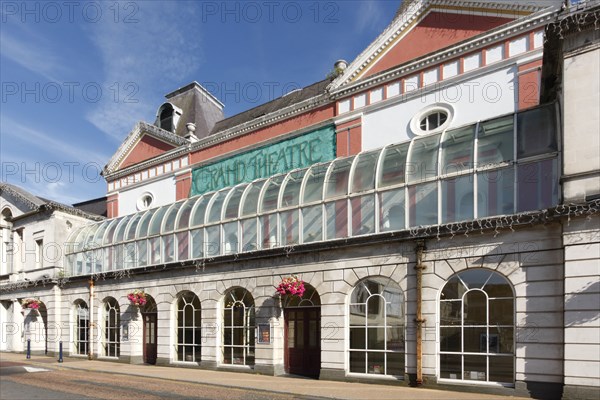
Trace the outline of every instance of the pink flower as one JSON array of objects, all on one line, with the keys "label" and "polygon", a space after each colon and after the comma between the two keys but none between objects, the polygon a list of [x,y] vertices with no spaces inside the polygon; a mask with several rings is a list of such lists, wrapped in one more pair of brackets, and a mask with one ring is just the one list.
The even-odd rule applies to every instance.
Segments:
[{"label": "pink flower", "polygon": [[304,282],[294,275],[294,276],[283,278],[280,284],[276,288],[277,293],[283,296],[286,295],[291,295],[295,296],[302,297],[305,291]]},{"label": "pink flower", "polygon": [[134,305],[138,306],[145,305],[147,301],[146,298],[146,293],[143,291],[137,289],[127,295],[128,300]]}]

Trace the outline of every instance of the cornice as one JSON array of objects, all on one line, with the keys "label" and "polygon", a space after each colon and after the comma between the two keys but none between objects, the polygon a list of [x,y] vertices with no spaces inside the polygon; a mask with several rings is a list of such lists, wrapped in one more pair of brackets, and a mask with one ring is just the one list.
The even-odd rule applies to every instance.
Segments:
[{"label": "cornice", "polygon": [[83,211],[76,208],[67,206],[62,204],[50,201],[48,203],[41,206],[40,209],[42,211],[45,209],[52,210],[56,210],[64,212],[95,221],[100,221],[105,219],[105,217],[94,214],[91,214]]},{"label": "cornice", "polygon": [[[396,39],[420,20],[426,16],[430,10],[459,7],[473,9],[492,9],[506,11],[529,13],[534,13],[540,11],[545,11],[541,7],[533,5],[510,3],[500,4],[496,3],[492,4],[481,2],[468,2],[449,0],[424,0],[419,3],[416,2],[409,6],[405,12],[399,15],[395,19],[370,46],[365,49],[348,67],[345,72],[333,81],[328,87],[330,91],[335,92],[340,88],[346,85],[351,85],[360,75],[366,69],[371,66],[374,61],[379,59],[380,55],[396,43]],[[553,13],[558,8],[553,6]]]},{"label": "cornice", "polygon": [[[200,149],[210,147],[223,141],[229,140],[248,133],[254,130],[271,125],[277,122],[309,111],[331,102],[330,97],[326,94],[322,94],[292,105],[239,125],[202,139],[195,143],[191,144],[186,140],[181,138],[183,144],[187,145],[184,147],[179,147],[159,156],[120,170],[114,172],[110,172],[106,167],[103,174],[107,181],[121,178],[143,170]],[[139,121],[132,133],[139,134],[139,125],[149,126],[160,131],[167,132],[159,128]],[[122,151],[119,149],[117,154],[127,154],[129,150],[135,142],[128,139],[127,142],[130,148]]]},{"label": "cornice", "polygon": [[289,106],[236,126],[207,137],[191,145],[191,151],[194,151],[212,146],[220,142],[229,140],[248,133],[257,129],[271,125],[277,122],[306,112],[327,104],[332,101],[327,94],[322,94]]},{"label": "cornice", "polygon": [[126,156],[135,145],[140,137],[144,134],[150,134],[156,138],[164,141],[177,147],[189,143],[186,139],[155,126],[142,121],[139,121],[132,130],[105,167],[102,174],[107,178],[112,175]]},{"label": "cornice", "polygon": [[391,70],[385,71],[373,76],[360,81],[355,82],[330,91],[332,99],[339,99],[367,88],[387,82],[420,70],[424,68],[438,64],[445,60],[478,50],[480,50],[500,40],[510,38],[518,35],[521,33],[549,23],[556,17],[558,9],[552,11],[534,15],[522,20],[516,21],[515,23],[508,26],[501,27],[467,41],[451,47],[443,49],[433,54],[405,64]]},{"label": "cornice", "polygon": [[186,140],[186,145],[178,147],[158,156],[141,162],[136,164],[105,175],[104,176],[107,181],[112,181],[144,170],[154,166],[159,165],[167,161],[173,160],[185,155],[189,154],[190,150],[189,144]]},{"label": "cornice", "polygon": [[12,218],[15,221],[28,216],[38,213],[57,210],[84,218],[96,221],[103,220],[104,217],[95,214],[91,214],[76,208],[53,201],[49,200],[42,204],[38,205],[34,203],[20,193],[14,190],[9,185],[0,185],[0,191],[9,193],[12,196],[27,204],[31,209],[31,211]]},{"label": "cornice", "polygon": [[12,189],[10,186],[2,184],[1,186],[0,184],[0,193],[5,192],[25,203],[28,207],[34,211],[38,211],[40,207],[41,206],[31,201],[20,193]]}]

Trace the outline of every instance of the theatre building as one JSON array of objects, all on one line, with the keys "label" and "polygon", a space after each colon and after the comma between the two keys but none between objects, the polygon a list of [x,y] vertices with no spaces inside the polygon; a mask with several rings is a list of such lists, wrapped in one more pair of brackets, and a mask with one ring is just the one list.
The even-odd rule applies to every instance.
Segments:
[{"label": "theatre building", "polygon": [[[48,353],[55,354],[61,339],[68,356],[162,365],[242,371],[272,375],[299,375],[321,379],[389,383],[530,396],[534,398],[597,398],[600,381],[600,182],[599,51],[598,3],[564,7],[560,1],[512,2],[430,0],[406,2],[383,32],[353,62],[337,61],[329,78],[226,119],[223,104],[195,81],[168,94],[152,122],[138,122],[105,167],[108,218],[77,225],[65,238],[62,262],[49,291],[32,285],[4,285],[1,294],[3,318],[18,318],[14,303],[30,296],[40,300],[47,311],[45,325]],[[304,295],[278,294],[277,287],[291,279],[304,282]]]}]

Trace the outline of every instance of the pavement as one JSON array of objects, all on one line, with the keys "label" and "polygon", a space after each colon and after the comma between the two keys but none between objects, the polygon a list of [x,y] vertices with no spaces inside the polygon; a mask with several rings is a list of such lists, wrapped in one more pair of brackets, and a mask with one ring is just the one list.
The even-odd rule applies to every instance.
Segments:
[{"label": "pavement", "polygon": [[490,399],[505,400],[516,397],[439,390],[424,388],[415,388],[402,386],[330,381],[283,376],[271,376],[239,372],[232,372],[162,366],[140,365],[66,357],[63,363],[58,363],[56,358],[41,356],[33,356],[28,361],[23,353],[11,353],[1,352],[0,357],[0,362],[4,364],[25,364],[30,367],[54,370],[79,370],[103,373],[145,377],[182,382],[190,382],[229,388],[252,390],[283,394],[288,394],[319,399],[337,399],[358,400],[367,399],[390,400],[404,399],[427,400],[486,400]]}]

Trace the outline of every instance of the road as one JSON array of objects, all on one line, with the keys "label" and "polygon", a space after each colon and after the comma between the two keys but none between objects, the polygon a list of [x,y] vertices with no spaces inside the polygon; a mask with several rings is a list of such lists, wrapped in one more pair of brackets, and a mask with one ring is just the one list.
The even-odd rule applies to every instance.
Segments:
[{"label": "road", "polygon": [[286,395],[255,390],[245,390],[185,382],[170,381],[161,379],[131,376],[97,372],[59,369],[52,367],[45,368],[37,366],[33,368],[25,363],[16,362],[0,361],[0,399],[5,400],[29,400],[33,399],[48,400],[109,399],[149,399],[226,399],[271,400],[316,399],[312,397],[304,397],[296,395]]}]

